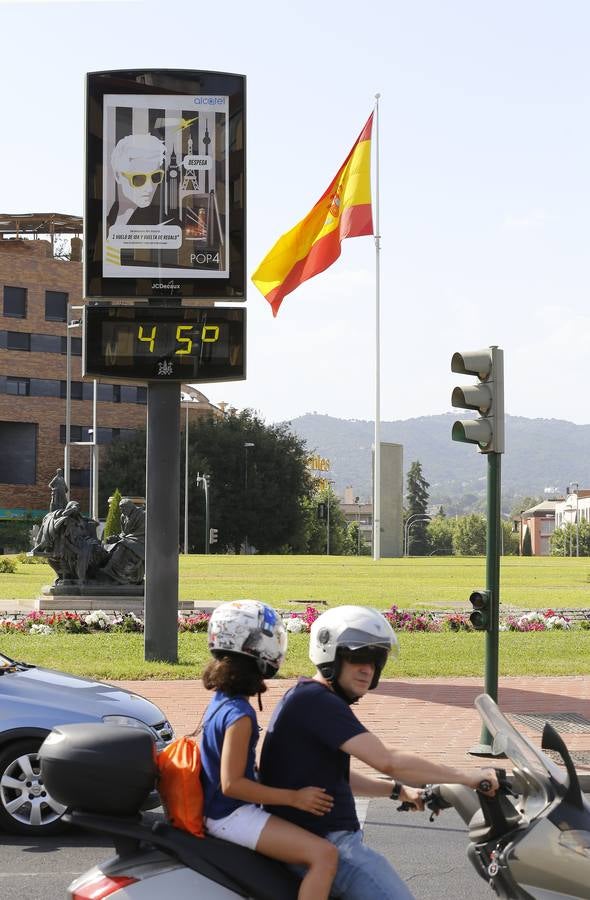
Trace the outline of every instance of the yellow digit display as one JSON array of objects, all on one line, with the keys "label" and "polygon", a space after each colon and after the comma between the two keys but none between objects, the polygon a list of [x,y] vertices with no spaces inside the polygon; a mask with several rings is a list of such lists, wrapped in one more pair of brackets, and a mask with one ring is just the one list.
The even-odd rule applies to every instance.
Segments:
[{"label": "yellow digit display", "polygon": [[187,336],[183,336],[183,332],[187,331],[191,332],[194,326],[190,325],[178,325],[176,331],[176,339],[177,343],[186,345],[186,347],[175,351],[175,355],[183,355],[190,354],[193,346],[193,342],[191,338]]},{"label": "yellow digit display", "polygon": [[151,354],[154,350],[154,345],[156,336],[157,328],[156,326],[153,326],[150,336],[144,336],[143,327],[142,325],[139,325],[138,332],[138,340],[149,343],[149,351]]},{"label": "yellow digit display", "polygon": [[202,331],[201,338],[203,343],[212,343],[217,341],[219,337],[219,326],[213,325],[204,325]]}]

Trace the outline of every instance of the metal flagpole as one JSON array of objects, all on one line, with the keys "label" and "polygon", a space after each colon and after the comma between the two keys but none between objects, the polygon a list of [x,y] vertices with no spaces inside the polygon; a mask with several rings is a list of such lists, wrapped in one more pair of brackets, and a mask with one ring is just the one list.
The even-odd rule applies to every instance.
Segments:
[{"label": "metal flagpole", "polygon": [[378,92],[375,96],[375,181],[375,223],[376,283],[375,318],[376,325],[375,366],[375,423],[374,446],[373,497],[373,560],[380,560],[380,510],[381,488],[380,461],[381,456],[380,449],[380,244],[379,221],[379,102],[380,96]]}]

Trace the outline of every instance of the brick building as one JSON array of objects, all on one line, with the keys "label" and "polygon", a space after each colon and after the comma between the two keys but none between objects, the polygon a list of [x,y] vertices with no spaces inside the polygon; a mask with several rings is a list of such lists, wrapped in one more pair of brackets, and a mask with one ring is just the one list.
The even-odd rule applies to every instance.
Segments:
[{"label": "brick building", "polygon": [[[66,342],[68,309],[71,321],[80,319],[80,311],[69,308],[82,304],[82,220],[78,217],[53,214],[32,214],[20,216],[0,216],[0,519],[18,518],[31,513],[38,516],[48,511],[50,495],[48,484],[59,467],[63,467],[66,425]],[[75,446],[75,442],[92,440],[93,402],[93,381],[81,378],[82,328],[71,328],[71,413],[70,498],[80,500],[83,511],[89,508],[90,446]],[[125,437],[146,425],[147,387],[140,385],[99,383],[97,387],[97,444],[103,445]],[[183,388],[194,400],[189,405],[189,420],[204,414],[222,415],[222,409],[214,406],[198,391]],[[58,254],[67,246],[68,256]]]}]

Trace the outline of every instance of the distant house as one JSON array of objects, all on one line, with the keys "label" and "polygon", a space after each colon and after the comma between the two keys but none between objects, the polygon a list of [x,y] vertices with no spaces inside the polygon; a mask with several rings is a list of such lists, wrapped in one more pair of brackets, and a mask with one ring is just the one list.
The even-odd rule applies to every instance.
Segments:
[{"label": "distant house", "polygon": [[515,520],[519,533],[520,553],[522,554],[524,538],[528,527],[530,533],[532,553],[533,556],[549,556],[551,550],[550,539],[556,527],[561,527],[556,522],[556,508],[562,505],[564,501],[560,500],[546,500],[529,509],[522,512],[520,516]]}]

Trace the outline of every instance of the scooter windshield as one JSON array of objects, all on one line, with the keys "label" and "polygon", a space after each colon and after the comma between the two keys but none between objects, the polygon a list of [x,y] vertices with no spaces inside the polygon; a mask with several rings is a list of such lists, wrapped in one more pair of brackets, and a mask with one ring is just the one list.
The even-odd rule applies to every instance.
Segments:
[{"label": "scooter windshield", "polygon": [[537,750],[503,715],[496,704],[489,695],[483,694],[476,698],[475,705],[483,721],[493,738],[493,754],[504,753],[513,763],[515,791],[522,796],[523,805],[521,809],[528,818],[536,817],[556,797],[555,782],[567,787],[567,777],[541,750]]}]

